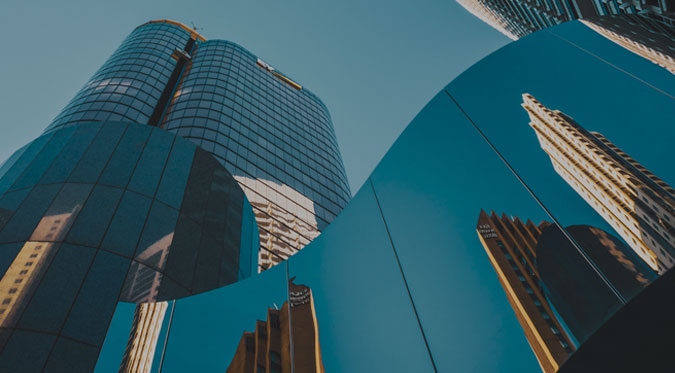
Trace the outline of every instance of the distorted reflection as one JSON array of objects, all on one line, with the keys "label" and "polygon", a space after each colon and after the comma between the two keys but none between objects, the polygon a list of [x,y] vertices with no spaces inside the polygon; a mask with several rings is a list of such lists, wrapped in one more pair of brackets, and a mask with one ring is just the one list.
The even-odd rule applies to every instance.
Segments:
[{"label": "distorted reflection", "polygon": [[82,202],[91,188],[87,186],[82,186],[67,184],[56,198],[52,207],[48,209],[31,235],[31,241],[26,241],[0,281],[0,327],[8,327],[15,324],[43,275],[46,271],[59,245],[56,241],[62,241],[82,207]]},{"label": "distorted reflection", "polygon": [[530,125],[535,131],[542,148],[549,156],[555,170],[616,232],[651,268],[661,273],[675,264],[675,229],[672,224],[675,220],[675,190],[599,133],[588,131],[564,113],[546,107],[529,94],[523,94],[523,106],[530,116]]},{"label": "distorted reflection", "polygon": [[137,305],[134,315],[132,327],[119,371],[119,372],[140,373],[150,372],[152,367],[155,353],[165,314],[168,307],[168,302],[149,303],[145,303]]},{"label": "distorted reflection", "polygon": [[621,17],[601,17],[591,20],[582,20],[581,22],[596,32],[609,40],[642,57],[649,60],[654,63],[665,68],[675,75],[675,34],[673,30],[664,24],[639,16],[630,16],[626,15]]},{"label": "distorted reflection", "polygon": [[289,301],[284,303],[280,309],[269,308],[266,321],[257,320],[255,332],[244,332],[241,338],[232,361],[227,369],[227,373],[284,372],[296,371],[301,372],[324,372],[319,341],[318,324],[311,289],[304,285],[298,285],[293,283],[295,276],[289,280]]},{"label": "distorted reflection", "polygon": [[235,176],[235,178],[244,189],[250,202],[253,207],[260,234],[259,269],[266,270],[288,258],[306,245],[319,235],[318,225],[314,209],[314,202],[289,186],[262,179],[254,179],[243,176]]},{"label": "distorted reflection", "polygon": [[528,219],[525,223],[518,217],[499,216],[493,212],[489,215],[481,209],[477,227],[478,236],[497,274],[509,301],[544,372],[555,372],[576,348],[572,342],[581,343],[617,310],[621,307],[622,302],[609,287],[605,280],[627,300],[636,295],[658,276],[634,252],[617,238],[599,228],[586,225],[567,226],[566,231],[584,251],[592,265],[579,253],[578,249],[557,226],[545,220],[537,225]]},{"label": "distorted reflection", "polygon": [[[121,300],[131,302],[140,303],[157,301],[163,274],[159,271],[164,269],[169,253],[169,249],[175,233],[171,232],[140,253],[131,264],[130,270],[125,282],[121,296]],[[139,262],[152,264],[157,268],[152,268]]]},{"label": "distorted reflection", "polygon": [[547,227],[551,226],[551,222],[543,221],[537,225],[528,219],[525,223],[517,217],[507,217],[505,213],[500,217],[493,212],[489,215],[481,209],[477,227],[478,236],[492,264],[507,295],[508,299],[542,368],[546,372],[555,372],[575,349],[574,345],[562,326],[546,297],[537,264],[537,244],[542,231]]},{"label": "distorted reflection", "polygon": [[0,327],[9,327],[14,325],[19,318],[23,309],[29,300],[31,295],[37,287],[39,280],[47,269],[49,261],[53,257],[59,244],[44,242],[29,242],[25,243],[12,263],[5,273],[0,281]]}]

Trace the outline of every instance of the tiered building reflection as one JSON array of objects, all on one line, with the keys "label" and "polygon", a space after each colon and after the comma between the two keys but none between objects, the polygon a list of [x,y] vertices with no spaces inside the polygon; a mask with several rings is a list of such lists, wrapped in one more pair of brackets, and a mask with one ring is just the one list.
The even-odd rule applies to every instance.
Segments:
[{"label": "tiered building reflection", "polygon": [[266,321],[257,321],[255,332],[244,332],[241,338],[232,361],[227,369],[227,373],[286,372],[314,372],[321,373],[325,371],[321,357],[318,324],[311,290],[308,286],[293,284],[294,278],[289,280],[289,301],[284,303],[280,309],[272,308],[268,309]]},{"label": "tiered building reflection", "polygon": [[535,131],[542,148],[549,156],[555,170],[625,241],[652,269],[661,273],[675,265],[675,190],[600,134],[596,132],[589,132],[566,114],[546,107],[529,94],[523,94],[523,106],[530,117],[530,125]]},{"label": "tiered building reflection", "polygon": [[500,282],[506,293],[507,297],[544,372],[556,372],[561,365],[574,350],[574,345],[563,329],[545,295],[536,263],[537,255],[536,247],[542,230],[552,224],[545,221],[536,225],[528,219],[525,223],[516,217],[511,219],[504,214],[500,217],[493,212],[489,215],[481,209],[477,229],[479,238],[490,260],[498,275]]},{"label": "tiered building reflection", "polygon": [[[493,212],[489,214],[481,209],[477,229],[479,238],[496,272],[509,301],[544,372],[556,372],[574,350],[576,344],[582,343],[616,311],[624,304],[613,291],[614,288],[624,300],[630,300],[658,276],[624,244],[617,238],[598,228],[586,225],[576,225],[565,228],[574,243],[557,226],[545,220],[537,225],[528,219],[525,223],[517,217],[499,216]],[[579,247],[584,251],[584,256],[579,251]]]}]

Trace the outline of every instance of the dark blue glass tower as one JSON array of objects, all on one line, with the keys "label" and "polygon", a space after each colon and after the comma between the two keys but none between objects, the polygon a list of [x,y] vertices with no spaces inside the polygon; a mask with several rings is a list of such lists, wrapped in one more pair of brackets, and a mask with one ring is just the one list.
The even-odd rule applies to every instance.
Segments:
[{"label": "dark blue glass tower", "polygon": [[319,98],[233,42],[209,41],[176,21],[152,21],[136,28],[47,128],[44,134],[12,155],[0,171],[0,271],[5,274],[0,280],[0,371],[92,370],[118,300],[138,303],[173,300],[233,283],[282,261],[313,239],[340,211],[351,197],[329,113]]}]

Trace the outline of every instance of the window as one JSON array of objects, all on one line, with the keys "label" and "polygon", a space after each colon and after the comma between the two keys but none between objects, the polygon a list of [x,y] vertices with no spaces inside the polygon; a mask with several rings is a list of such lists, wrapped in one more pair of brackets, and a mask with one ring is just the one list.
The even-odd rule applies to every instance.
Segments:
[{"label": "window", "polygon": [[10,288],[8,292],[10,294],[15,294],[17,292],[17,288]]},{"label": "window", "polygon": [[9,304],[11,302],[12,298],[5,298],[2,303],[4,305]]}]

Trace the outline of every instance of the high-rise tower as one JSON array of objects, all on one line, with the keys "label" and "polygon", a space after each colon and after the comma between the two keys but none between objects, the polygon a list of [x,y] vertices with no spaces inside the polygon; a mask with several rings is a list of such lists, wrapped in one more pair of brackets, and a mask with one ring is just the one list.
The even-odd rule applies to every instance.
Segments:
[{"label": "high-rise tower", "polygon": [[570,117],[563,113],[546,107],[529,94],[523,94],[523,105],[530,118],[530,125],[534,130],[542,148],[549,156],[556,172],[597,212],[652,269],[661,273],[675,264],[675,190],[600,134],[596,132],[589,132]]},{"label": "high-rise tower", "polygon": [[[315,95],[238,45],[224,41],[210,41],[178,22],[163,20],[149,22],[136,28],[46,129],[43,135],[14,154],[0,169],[0,243],[13,246],[3,252],[8,267],[0,281],[2,326],[10,332],[0,339],[0,370],[12,371],[22,360],[23,343],[45,345],[30,362],[46,369],[77,363],[90,368],[100,347],[115,305],[118,300],[139,303],[171,300],[229,284],[278,263],[310,242],[340,211],[351,197],[328,109]],[[136,311],[135,322],[122,369],[148,369],[166,306],[143,303]],[[56,285],[64,288],[63,299],[49,298]],[[84,344],[87,353],[76,354],[72,343]],[[55,312],[50,319],[38,316],[45,308]]]},{"label": "high-rise tower", "polygon": [[675,25],[675,5],[671,1],[651,2],[624,0],[597,1],[591,0],[542,0],[456,0],[468,11],[506,36],[514,40],[548,27],[572,20],[594,18],[610,15],[640,14],[663,23],[671,27]]}]

